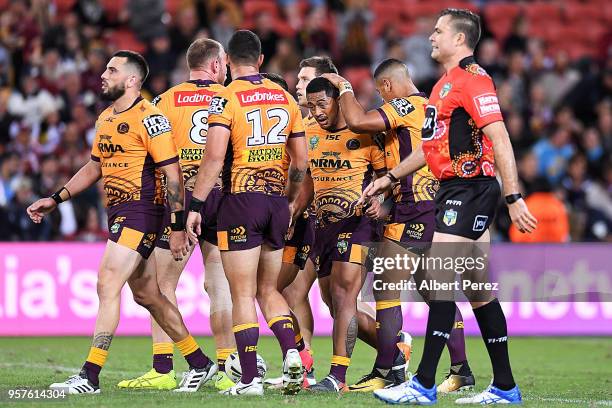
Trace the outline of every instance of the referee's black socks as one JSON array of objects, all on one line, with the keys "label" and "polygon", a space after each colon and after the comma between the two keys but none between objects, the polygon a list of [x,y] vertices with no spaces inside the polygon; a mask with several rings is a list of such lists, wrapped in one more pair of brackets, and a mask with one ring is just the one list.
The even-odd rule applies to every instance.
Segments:
[{"label": "referee's black socks", "polygon": [[511,390],[515,385],[509,360],[507,328],[506,320],[498,300],[495,299],[489,303],[473,310],[476,318],[492,364],[493,372],[493,385],[503,390]]},{"label": "referee's black socks", "polygon": [[422,357],[418,368],[416,377],[421,384],[427,388],[432,388],[435,384],[435,376],[438,363],[453,326],[455,314],[455,302],[449,301],[431,301],[429,304],[429,312],[425,340]]}]

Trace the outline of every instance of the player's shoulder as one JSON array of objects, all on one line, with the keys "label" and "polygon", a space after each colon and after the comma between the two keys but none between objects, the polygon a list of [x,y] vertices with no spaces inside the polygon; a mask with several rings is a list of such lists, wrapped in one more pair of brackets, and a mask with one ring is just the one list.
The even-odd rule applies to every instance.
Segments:
[{"label": "player's shoulder", "polygon": [[459,68],[457,76],[462,80],[468,83],[483,82],[491,82],[492,79],[485,69],[477,63],[473,56],[465,58],[461,60],[459,64]]},{"label": "player's shoulder", "polygon": [[401,117],[406,116],[425,105],[426,105],[428,101],[424,93],[419,93],[411,95],[404,97],[400,97],[394,98],[388,101],[383,105],[383,109],[387,111],[386,113],[394,113]]}]

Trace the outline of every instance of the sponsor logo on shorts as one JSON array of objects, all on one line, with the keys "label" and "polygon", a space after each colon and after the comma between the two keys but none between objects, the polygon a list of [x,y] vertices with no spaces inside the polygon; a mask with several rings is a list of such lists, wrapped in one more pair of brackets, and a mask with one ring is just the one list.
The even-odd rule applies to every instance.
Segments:
[{"label": "sponsor logo on shorts", "polygon": [[450,82],[446,82],[448,83],[445,83],[439,93],[439,97],[442,98],[446,97],[449,93],[452,87],[452,85]]},{"label": "sponsor logo on shorts", "polygon": [[460,206],[462,205],[462,201],[458,200],[447,199],[445,203],[447,205],[451,205]]},{"label": "sponsor logo on shorts", "polygon": [[196,91],[181,91],[174,93],[174,104],[176,107],[187,106],[205,106],[209,104],[214,96],[214,92],[209,91],[205,90],[200,90]]},{"label": "sponsor logo on shorts", "polygon": [[346,144],[346,148],[349,150],[358,150],[360,147],[360,141],[357,139],[349,139]]},{"label": "sponsor logo on shorts", "polygon": [[169,226],[165,226],[162,234],[159,239],[161,241],[165,242],[169,242],[169,238],[171,233],[171,227]]},{"label": "sponsor logo on shorts", "polygon": [[199,161],[201,160],[203,155],[204,149],[198,148],[181,148],[180,151],[180,160],[189,161]]},{"label": "sponsor logo on shorts", "polygon": [[480,117],[483,117],[492,114],[500,113],[500,108],[499,104],[498,99],[495,93],[486,93],[481,95],[480,95],[473,98],[475,105],[478,111]]},{"label": "sponsor logo on shorts", "polygon": [[117,132],[121,134],[125,134],[129,131],[129,127],[128,123],[124,122],[121,122],[117,127]]},{"label": "sponsor logo on shorts", "polygon": [[256,162],[260,162],[275,161],[282,160],[284,155],[284,147],[273,147],[269,148],[255,149],[244,151],[243,156],[244,161],[251,163]]},{"label": "sponsor logo on shorts", "polygon": [[226,105],[228,102],[228,100],[224,98],[219,96],[214,96],[210,102],[210,104],[208,110],[209,114],[222,114]]},{"label": "sponsor logo on shorts", "polygon": [[303,245],[297,255],[297,258],[302,261],[305,261],[308,257],[310,253],[311,249],[310,245]]},{"label": "sponsor logo on shorts", "polygon": [[228,240],[233,243],[243,243],[247,242],[247,231],[245,226],[235,226],[230,228]]},{"label": "sponsor logo on shorts", "polygon": [[150,233],[150,234],[146,234],[143,239],[142,244],[144,246],[147,248],[151,248],[156,240],[157,233]]},{"label": "sponsor logo on shorts", "polygon": [[268,104],[272,105],[281,104],[288,104],[288,101],[285,92],[282,90],[262,88],[257,88],[247,91],[237,92],[236,95],[241,106],[263,105]]},{"label": "sponsor logo on shorts", "polygon": [[447,209],[444,214],[443,219],[444,224],[448,226],[451,226],[455,224],[457,220],[457,211],[456,211],[452,209]]},{"label": "sponsor logo on shorts", "polygon": [[437,336],[442,337],[446,339],[449,339],[450,337],[450,333],[440,332],[442,331],[436,331],[434,330],[432,334],[434,335],[432,336]]},{"label": "sponsor logo on shorts", "polygon": [[403,117],[415,110],[414,106],[407,100],[403,98],[396,98],[389,101],[389,102],[399,115]]},{"label": "sponsor logo on shorts", "polygon": [[158,114],[153,114],[155,115],[150,115],[143,119],[143,123],[148,134],[151,139],[160,135],[171,131],[171,125],[169,121],[165,116]]},{"label": "sponsor logo on shorts", "polygon": [[473,226],[473,231],[478,232],[484,231],[486,224],[488,220],[488,216],[480,215],[476,215]]},{"label": "sponsor logo on shorts", "polygon": [[342,240],[337,242],[337,249],[340,254],[343,254],[347,252],[348,248],[348,243],[346,240]]},{"label": "sponsor logo on shorts", "polygon": [[425,230],[425,224],[421,223],[410,223],[412,224],[408,224],[405,233],[409,238],[417,240],[421,240],[423,237]]}]

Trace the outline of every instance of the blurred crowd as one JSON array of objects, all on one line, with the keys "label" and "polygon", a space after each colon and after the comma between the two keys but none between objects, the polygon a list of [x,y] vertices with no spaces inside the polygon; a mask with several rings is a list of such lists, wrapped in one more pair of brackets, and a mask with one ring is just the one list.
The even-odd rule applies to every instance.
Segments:
[{"label": "blurred crowd", "polygon": [[[435,23],[435,15],[422,15],[410,22],[409,31],[395,24],[377,24],[377,16],[368,0],[277,0],[112,0],[0,0],[0,240],[11,241],[75,240],[92,241],[106,239],[104,192],[98,185],[65,204],[42,224],[31,224],[24,209],[37,198],[52,194],[89,160],[96,116],[105,106],[99,97],[100,77],[109,56],[118,49],[129,48],[143,53],[152,71],[143,91],[147,99],[188,78],[184,55],[189,43],[197,37],[212,37],[225,45],[236,28],[250,28],[260,36],[265,57],[263,71],[281,73],[294,90],[300,59],[323,54],[332,56],[343,75],[353,82],[359,100],[365,108],[375,108],[382,103],[370,78],[372,68],[389,56],[406,62],[419,89],[428,93],[442,73],[430,56],[429,36]],[[541,225],[537,234],[527,238],[513,229],[500,198],[500,211],[493,236],[496,241],[612,241],[612,52],[609,28],[588,54],[574,55],[561,47],[549,48],[546,40],[530,35],[529,20],[518,14],[509,33],[499,38],[483,18],[483,37],[476,52],[477,59],[495,81],[502,110],[514,148],[522,191]],[[468,3],[474,9],[484,11],[490,2]]]}]

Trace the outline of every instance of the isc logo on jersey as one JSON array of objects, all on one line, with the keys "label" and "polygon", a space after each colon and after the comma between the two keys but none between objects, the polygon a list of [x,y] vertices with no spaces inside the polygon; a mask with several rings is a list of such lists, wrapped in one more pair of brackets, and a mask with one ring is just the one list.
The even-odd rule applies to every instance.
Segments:
[{"label": "isc logo on jersey", "polygon": [[237,92],[238,99],[241,106],[263,105],[268,104],[272,105],[281,104],[289,104],[284,91],[280,90],[263,88],[256,88],[248,91]]},{"label": "isc logo on jersey", "polygon": [[205,106],[209,105],[215,93],[207,90],[198,90],[196,91],[179,91],[174,93],[174,103],[175,107],[198,106]]}]

